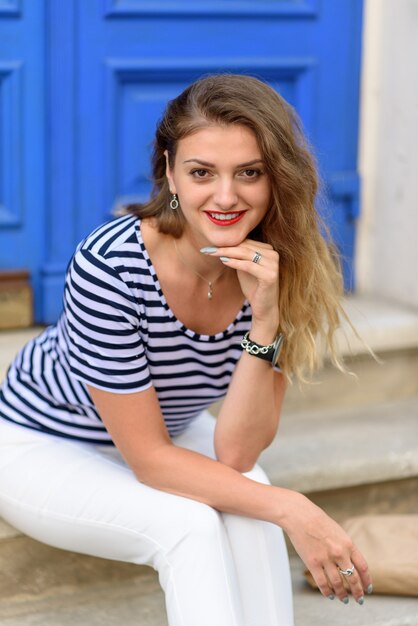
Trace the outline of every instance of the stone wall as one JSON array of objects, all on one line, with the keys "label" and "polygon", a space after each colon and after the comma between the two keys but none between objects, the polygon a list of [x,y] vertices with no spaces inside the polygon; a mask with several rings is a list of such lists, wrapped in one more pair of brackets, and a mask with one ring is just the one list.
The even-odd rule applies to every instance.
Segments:
[{"label": "stone wall", "polygon": [[356,259],[357,291],[387,298],[418,309],[418,4],[417,0],[365,0],[359,163],[362,180],[362,215],[359,222]]}]

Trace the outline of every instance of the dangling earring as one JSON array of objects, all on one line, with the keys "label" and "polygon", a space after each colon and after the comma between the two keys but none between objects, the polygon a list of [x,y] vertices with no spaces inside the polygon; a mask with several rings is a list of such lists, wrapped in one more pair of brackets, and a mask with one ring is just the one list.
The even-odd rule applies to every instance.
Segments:
[{"label": "dangling earring", "polygon": [[172,198],[169,205],[172,210],[177,210],[179,206],[178,197],[177,199],[177,194],[172,194]]}]

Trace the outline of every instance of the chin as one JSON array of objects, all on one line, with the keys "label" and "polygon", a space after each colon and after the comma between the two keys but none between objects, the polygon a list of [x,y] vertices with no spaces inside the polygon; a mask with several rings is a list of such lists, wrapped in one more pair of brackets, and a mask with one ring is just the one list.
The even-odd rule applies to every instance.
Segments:
[{"label": "chin", "polygon": [[212,236],[208,238],[213,246],[220,248],[221,247],[234,247],[240,245],[246,238],[246,236],[229,234],[223,234]]},{"label": "chin", "polygon": [[242,231],[219,233],[217,233],[210,238],[215,246],[215,244],[219,247],[232,247],[240,245],[244,240],[248,238],[250,232],[240,230]]}]

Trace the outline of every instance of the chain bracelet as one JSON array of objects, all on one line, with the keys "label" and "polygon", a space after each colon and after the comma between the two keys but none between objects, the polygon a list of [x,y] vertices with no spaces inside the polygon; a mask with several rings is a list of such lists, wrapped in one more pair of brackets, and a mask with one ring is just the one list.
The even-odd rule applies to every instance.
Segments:
[{"label": "chain bracelet", "polygon": [[241,342],[241,346],[245,349],[247,353],[255,355],[262,354],[266,354],[274,347],[275,343],[270,344],[267,346],[259,346],[254,343],[248,339],[249,335],[248,331]]}]

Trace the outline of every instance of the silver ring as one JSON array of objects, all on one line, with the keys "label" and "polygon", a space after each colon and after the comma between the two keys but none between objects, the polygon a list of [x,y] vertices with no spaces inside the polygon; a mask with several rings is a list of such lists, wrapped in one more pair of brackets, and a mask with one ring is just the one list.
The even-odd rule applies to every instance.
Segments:
[{"label": "silver ring", "polygon": [[352,567],[344,570],[342,569],[340,569],[338,570],[341,575],[346,576],[350,576],[354,573],[355,569],[355,567],[353,564]]},{"label": "silver ring", "polygon": [[259,263],[262,257],[262,256],[260,252],[256,251],[252,259],[252,263],[253,262],[257,264]]}]

